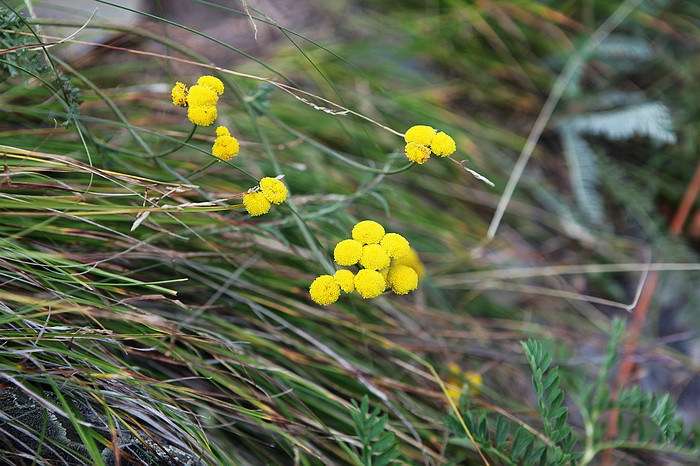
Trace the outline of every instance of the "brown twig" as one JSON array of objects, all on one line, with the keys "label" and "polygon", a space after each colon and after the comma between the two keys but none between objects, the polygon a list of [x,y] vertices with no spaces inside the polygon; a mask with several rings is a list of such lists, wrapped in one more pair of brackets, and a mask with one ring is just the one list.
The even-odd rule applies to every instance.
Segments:
[{"label": "brown twig", "polygon": [[[615,402],[620,389],[627,384],[637,369],[633,356],[637,350],[642,329],[658,283],[659,271],[652,271],[649,275],[636,307],[633,311],[631,320],[628,324],[627,333],[628,337],[623,348],[623,359],[615,383],[611,396]],[[700,160],[694,174],[684,194],[683,198],[670,223],[669,228],[670,235],[677,236],[681,234],[692,207],[700,192]],[[616,436],[618,431],[618,418],[619,414],[617,410],[610,411],[605,438],[607,442]],[[612,450],[605,450],[601,464],[605,466],[612,466]]]}]

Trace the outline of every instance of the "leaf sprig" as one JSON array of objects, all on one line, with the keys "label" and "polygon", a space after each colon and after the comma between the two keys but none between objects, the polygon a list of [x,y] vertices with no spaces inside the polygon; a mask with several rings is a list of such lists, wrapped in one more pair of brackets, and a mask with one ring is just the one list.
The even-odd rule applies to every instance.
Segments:
[{"label": "leaf sprig", "polygon": [[387,414],[381,415],[381,407],[377,405],[371,413],[369,410],[369,400],[367,396],[364,396],[359,405],[355,400],[351,400],[354,408],[351,412],[351,416],[354,423],[354,428],[358,439],[362,445],[362,450],[360,460],[360,464],[367,466],[385,466],[391,464],[401,455],[396,438],[394,433],[386,430],[386,426],[388,418]]},{"label": "leaf sprig", "polygon": [[[541,342],[532,339],[521,343],[532,372],[532,383],[537,396],[537,410],[542,422],[542,433],[514,418],[509,418],[484,410],[471,410],[465,396],[460,401],[462,416],[480,450],[504,464],[517,465],[585,465],[591,463],[599,453],[607,449],[634,450],[647,450],[677,454],[680,460],[697,458],[700,448],[700,438],[695,430],[684,427],[682,419],[676,413],[677,407],[668,394],[656,394],[642,391],[638,386],[622,389],[616,398],[612,397],[607,383],[616,364],[620,340],[625,327],[622,319],[613,321],[611,336],[606,348],[604,360],[595,383],[578,380],[577,387],[585,387],[581,393],[572,393],[570,397],[577,406],[583,419],[582,431],[568,421],[569,408],[565,403],[567,398],[563,388],[560,368],[552,365],[552,358]],[[446,422],[447,427],[457,438],[453,443],[469,446],[456,416],[450,415]],[[618,431],[615,439],[605,439],[607,412],[618,411]]]}]

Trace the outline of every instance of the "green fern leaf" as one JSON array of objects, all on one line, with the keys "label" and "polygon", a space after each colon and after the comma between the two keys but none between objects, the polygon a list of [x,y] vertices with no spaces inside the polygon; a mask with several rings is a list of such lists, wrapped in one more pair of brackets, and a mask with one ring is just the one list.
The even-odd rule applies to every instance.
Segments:
[{"label": "green fern leaf", "polygon": [[673,125],[669,110],[666,106],[656,101],[652,101],[632,105],[608,111],[587,113],[568,120],[566,125],[578,135],[587,134],[603,136],[611,140],[623,140],[638,136],[646,137],[657,143],[664,144],[670,144],[675,143],[677,139],[673,129]]},{"label": "green fern leaf", "polygon": [[595,159],[595,154],[586,140],[579,136],[580,131],[575,119],[568,123],[560,126],[559,131],[564,153],[569,169],[569,174],[572,190],[577,203],[582,212],[588,220],[597,225],[603,222],[603,202],[598,189],[598,169]]},{"label": "green fern leaf", "polygon": [[611,34],[599,45],[596,51],[596,58],[603,60],[607,63],[609,63],[618,70],[625,71],[637,63],[651,59],[653,56],[653,50],[649,42],[640,37],[635,37],[618,34]]}]

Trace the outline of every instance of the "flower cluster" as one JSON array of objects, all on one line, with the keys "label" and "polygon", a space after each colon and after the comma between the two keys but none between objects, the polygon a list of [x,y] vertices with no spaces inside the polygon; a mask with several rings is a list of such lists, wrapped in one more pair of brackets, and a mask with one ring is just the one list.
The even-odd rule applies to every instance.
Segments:
[{"label": "flower cluster", "polygon": [[216,130],[216,138],[212,148],[212,154],[222,160],[229,160],[233,157],[237,156],[239,151],[239,143],[237,139],[231,136],[230,132],[225,126],[219,126]]},{"label": "flower cluster", "polygon": [[213,76],[206,75],[201,77],[197,80],[197,84],[189,88],[183,83],[177,82],[171,91],[172,101],[174,105],[188,108],[188,117],[191,122],[200,126],[208,126],[212,124],[217,116],[217,105],[219,96],[224,92],[224,86],[221,80]]},{"label": "flower cluster", "polygon": [[285,201],[287,197],[288,191],[283,182],[276,178],[266,177],[261,179],[259,186],[251,189],[243,198],[243,203],[246,209],[251,216],[258,216],[268,213],[272,204],[279,204]]},{"label": "flower cluster", "polygon": [[347,269],[337,270],[334,275],[321,275],[312,282],[309,290],[311,298],[320,305],[328,305],[333,303],[339,298],[341,291],[347,293],[356,292],[366,299],[377,297],[388,288],[396,294],[404,295],[417,288],[419,277],[417,270],[410,263],[422,265],[406,239],[398,233],[386,233],[383,225],[371,220],[365,220],[356,224],[352,229],[351,238],[340,241],[334,248],[334,259],[337,264],[344,267],[359,266],[357,274]]},{"label": "flower cluster", "polygon": [[405,150],[405,154],[408,159],[419,164],[426,162],[430,156],[431,152],[440,157],[445,157],[453,154],[456,150],[456,145],[454,140],[450,136],[443,132],[437,132],[433,127],[422,125],[415,125],[407,130],[404,136],[406,143]]},{"label": "flower cluster", "polygon": [[477,372],[466,370],[463,371],[456,363],[451,363],[448,367],[449,374],[445,378],[448,395],[457,403],[462,394],[470,396],[474,396],[478,394],[483,384],[482,376]]}]

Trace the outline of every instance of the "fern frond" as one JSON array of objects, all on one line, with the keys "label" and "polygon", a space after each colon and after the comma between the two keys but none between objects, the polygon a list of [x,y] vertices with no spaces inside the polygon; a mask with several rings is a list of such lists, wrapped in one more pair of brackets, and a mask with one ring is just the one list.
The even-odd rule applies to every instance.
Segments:
[{"label": "fern frond", "polygon": [[658,101],[652,101],[629,106],[624,108],[601,112],[588,113],[569,120],[564,124],[577,134],[586,134],[602,136],[612,140],[621,140],[628,139],[634,136],[641,136],[646,137],[659,144],[674,144],[677,139],[673,129],[673,124],[668,107]]},{"label": "fern frond", "polygon": [[559,129],[564,154],[568,164],[571,187],[577,203],[584,215],[592,222],[596,224],[601,224],[603,220],[603,201],[598,190],[598,169],[595,159],[595,154],[586,140],[581,137],[575,125],[571,124],[563,124]]},{"label": "fern frond", "polygon": [[611,34],[599,45],[596,51],[596,57],[618,63],[622,60],[639,62],[651,59],[653,55],[653,50],[649,42],[640,37],[636,37],[619,34]]}]

